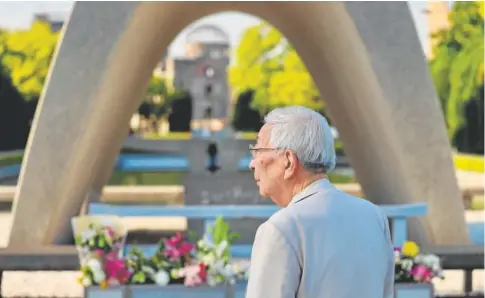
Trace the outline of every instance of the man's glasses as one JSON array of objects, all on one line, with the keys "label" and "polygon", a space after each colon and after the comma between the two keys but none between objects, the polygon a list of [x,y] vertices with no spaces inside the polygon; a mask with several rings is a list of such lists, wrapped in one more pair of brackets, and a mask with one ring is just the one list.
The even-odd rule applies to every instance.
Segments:
[{"label": "man's glasses", "polygon": [[268,151],[279,150],[279,148],[275,148],[261,147],[256,147],[253,145],[249,145],[249,149],[253,158],[256,156],[257,152],[264,151]]}]

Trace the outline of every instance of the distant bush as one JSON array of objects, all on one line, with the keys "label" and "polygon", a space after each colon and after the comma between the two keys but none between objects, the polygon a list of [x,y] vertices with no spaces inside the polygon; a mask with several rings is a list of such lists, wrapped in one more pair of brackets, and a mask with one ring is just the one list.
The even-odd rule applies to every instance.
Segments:
[{"label": "distant bush", "polygon": [[258,111],[252,108],[251,105],[253,98],[254,94],[254,90],[247,90],[239,95],[235,107],[234,114],[232,124],[236,131],[259,131],[263,124],[262,122],[262,118]]},{"label": "distant bush", "polygon": [[178,91],[171,95],[169,99],[170,105],[170,112],[168,117],[169,127],[170,132],[187,132],[191,131],[192,107],[192,97],[189,92],[185,91]]},{"label": "distant bush", "polygon": [[23,97],[18,91],[7,76],[3,74],[0,67],[0,151],[5,151],[21,149],[25,148],[30,130],[29,107]]}]

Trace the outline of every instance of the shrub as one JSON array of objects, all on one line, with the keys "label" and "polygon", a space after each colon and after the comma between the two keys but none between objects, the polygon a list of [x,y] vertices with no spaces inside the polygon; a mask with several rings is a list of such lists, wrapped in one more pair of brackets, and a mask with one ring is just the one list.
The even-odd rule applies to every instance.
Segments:
[{"label": "shrub", "polygon": [[263,124],[262,122],[262,118],[258,111],[252,108],[251,105],[253,98],[254,94],[254,90],[247,90],[239,95],[235,107],[234,114],[232,124],[236,131],[259,131]]},{"label": "shrub", "polygon": [[189,92],[185,91],[178,91],[171,95],[169,100],[170,102],[170,109],[171,111],[168,117],[169,127],[171,132],[188,132],[191,130],[192,110],[192,97]]}]

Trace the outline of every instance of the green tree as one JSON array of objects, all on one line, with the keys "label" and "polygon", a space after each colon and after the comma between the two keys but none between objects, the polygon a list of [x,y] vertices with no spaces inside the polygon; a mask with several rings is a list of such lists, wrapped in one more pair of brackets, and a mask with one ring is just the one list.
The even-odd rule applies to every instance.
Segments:
[{"label": "green tree", "polygon": [[28,30],[18,30],[9,32],[5,30],[0,31],[0,63],[3,67],[4,74],[10,78],[13,84],[25,98],[27,100],[38,97],[42,91],[43,87],[57,43],[59,37],[59,33],[53,33],[50,28],[49,24],[36,20]]},{"label": "green tree", "polygon": [[169,96],[170,98],[169,102],[170,110],[168,118],[170,132],[189,132],[191,128],[192,112],[192,96],[188,91],[184,90],[177,90]]},{"label": "green tree", "polygon": [[293,47],[278,30],[267,23],[263,22],[246,30],[242,37],[235,54],[235,64],[229,68],[229,81],[235,97],[248,90],[255,90],[252,106],[262,114],[276,107],[292,105],[302,105],[322,112],[324,104],[316,87],[304,64]]},{"label": "green tree", "polygon": [[453,141],[458,131],[466,125],[465,108],[470,101],[483,101],[483,92],[479,91],[483,89],[484,71],[484,19],[483,2],[479,1],[471,2],[455,2],[449,17],[450,25],[449,29],[438,32],[433,36],[439,41],[433,51],[434,57],[430,62],[430,70],[441,102],[447,125],[449,138]]},{"label": "green tree", "polygon": [[151,115],[155,115],[157,118],[161,117],[166,114],[169,104],[170,98],[170,94],[165,78],[154,75],[151,78],[148,85],[147,90],[146,98],[139,108],[139,112],[142,111],[141,114],[147,118]]},{"label": "green tree", "polygon": [[261,115],[255,110],[250,107],[254,94],[254,90],[249,89],[244,92],[239,94],[237,101],[234,108],[234,114],[232,124],[235,130],[240,131],[251,131],[256,132],[260,130],[263,124]]},{"label": "green tree", "polygon": [[152,76],[148,85],[147,96],[151,98],[159,96],[161,101],[165,100],[168,94],[168,90],[166,82],[164,78],[157,76]]}]

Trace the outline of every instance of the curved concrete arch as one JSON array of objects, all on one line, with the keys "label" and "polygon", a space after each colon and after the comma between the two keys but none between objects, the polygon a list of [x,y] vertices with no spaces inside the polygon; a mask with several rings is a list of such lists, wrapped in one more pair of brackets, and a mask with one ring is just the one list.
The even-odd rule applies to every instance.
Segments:
[{"label": "curved concrete arch", "polygon": [[20,189],[14,200],[14,217],[9,246],[58,243],[64,243],[70,239],[70,218],[78,214],[84,200],[99,194],[128,130],[129,119],[140,102],[152,71],[160,57],[179,31],[200,17],[224,10],[237,10],[261,17],[280,29],[293,44],[306,64],[325,99],[345,144],[348,155],[367,196],[377,203],[427,202],[430,206],[430,215],[414,223],[415,238],[423,244],[430,239],[436,243],[468,243],[462,203],[454,174],[451,152],[446,135],[443,118],[407,6],[403,3],[323,2],[117,2],[77,2],[65,31],[35,117],[20,178]]}]

